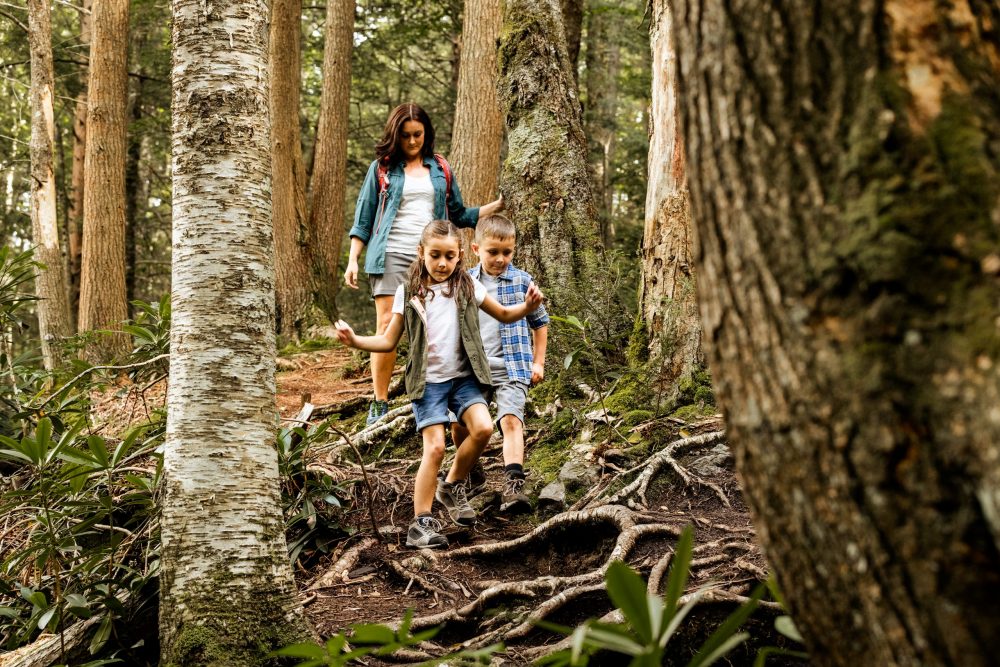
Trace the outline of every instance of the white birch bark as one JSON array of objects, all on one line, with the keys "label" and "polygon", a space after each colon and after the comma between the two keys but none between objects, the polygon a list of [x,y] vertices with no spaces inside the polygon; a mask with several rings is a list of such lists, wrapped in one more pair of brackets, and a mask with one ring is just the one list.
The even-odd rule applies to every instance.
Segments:
[{"label": "white birch bark", "polygon": [[59,361],[59,339],[73,334],[68,303],[67,284],[59,238],[56,210],[56,195],[53,168],[54,141],[53,90],[53,66],[51,44],[51,24],[49,4],[44,0],[28,0],[31,68],[31,137],[30,150],[31,172],[31,216],[35,258],[46,266],[36,275],[36,295],[40,298],[37,307],[44,365],[51,371]]},{"label": "white birch bark", "polygon": [[267,55],[267,3],[263,0],[226,0],[206,5],[197,0],[173,0],[173,243],[171,360],[162,513],[163,565],[160,620],[162,664],[259,664],[261,647],[275,647],[301,637],[302,609],[298,606],[283,532],[276,455],[272,445],[276,432],[273,239],[271,225],[271,171]]}]

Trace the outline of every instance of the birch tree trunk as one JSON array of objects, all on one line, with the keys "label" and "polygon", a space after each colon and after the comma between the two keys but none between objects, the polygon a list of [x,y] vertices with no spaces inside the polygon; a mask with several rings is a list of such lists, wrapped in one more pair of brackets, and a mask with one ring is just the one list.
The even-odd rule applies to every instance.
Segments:
[{"label": "birch tree trunk", "polygon": [[[456,174],[460,175],[463,198],[470,202],[487,202],[496,199],[500,167],[500,155],[503,138],[503,121],[497,96],[497,53],[496,44],[503,18],[499,0],[466,0],[461,41],[461,54],[454,123],[449,160]],[[466,234],[466,257],[475,258],[468,244],[473,234],[470,229]]]},{"label": "birch tree trunk", "polygon": [[689,210],[685,159],[679,122],[676,74],[676,54],[671,36],[670,19],[666,0],[654,0],[651,8],[650,41],[653,66],[647,189],[640,289],[641,318],[650,359],[656,361],[658,393],[669,404],[678,399],[681,379],[691,378],[706,365],[701,343],[701,326],[696,295],[692,249],[692,226]]},{"label": "birch tree trunk", "polygon": [[354,0],[328,0],[327,6],[323,63],[323,82],[310,188],[311,195],[309,230],[314,241],[313,256],[317,303],[331,321],[337,318],[336,298],[339,286],[339,264],[345,221],[346,171],[353,34],[356,4]]},{"label": "birch tree trunk", "polygon": [[299,118],[301,66],[301,0],[272,0],[271,11],[269,52],[270,78],[272,82],[270,106],[271,120],[274,242],[277,285],[277,324],[280,334],[297,337],[312,294],[312,281],[305,196],[306,178],[302,154]]},{"label": "birch tree trunk", "polygon": [[[82,80],[82,89],[77,97],[74,110],[73,129],[73,147],[71,177],[71,196],[67,214],[67,262],[69,278],[70,302],[71,317],[75,320],[79,307],[80,284],[84,196],[84,173],[86,146],[86,121],[88,104],[87,95],[87,83],[89,76],[89,68],[83,64],[80,68],[80,76]],[[80,30],[80,49],[89,53],[91,41],[91,22],[92,0],[82,0],[78,10]]]},{"label": "birch tree trunk", "polygon": [[680,0],[673,4],[696,243],[698,290],[711,367],[755,527],[816,665],[993,665],[1000,650],[1000,333],[1000,41],[1000,9],[995,2],[925,0],[833,3],[752,1]]},{"label": "birch tree trunk", "polygon": [[304,623],[286,550],[274,440],[276,430],[273,235],[271,223],[269,108],[267,54],[267,4],[261,0],[227,0],[207,7],[197,0],[173,0],[173,245],[171,359],[161,525],[162,555],[160,623],[161,665],[260,665],[266,652],[304,637]]},{"label": "birch tree trunk", "polygon": [[[79,331],[118,330],[127,316],[125,281],[125,181],[128,29],[129,0],[96,0],[93,5],[93,37],[90,60],[84,195],[84,220],[79,321]],[[94,360],[107,359],[128,350],[128,338],[122,334],[98,336],[87,349],[87,356]]]},{"label": "birch tree trunk", "polygon": [[31,172],[31,217],[35,259],[46,265],[35,277],[36,294],[39,298],[37,305],[43,360],[46,369],[53,370],[60,360],[60,340],[73,334],[69,310],[67,286],[58,229],[53,160],[54,151],[53,76],[50,9],[47,0],[28,0],[31,83],[31,131],[30,150]]},{"label": "birch tree trunk", "polygon": [[498,91],[508,130],[508,155],[502,169],[501,182],[508,210],[519,231],[518,259],[543,287],[555,306],[581,310],[593,285],[598,244],[595,209],[586,162],[587,147],[582,128],[581,113],[565,42],[559,7],[554,0],[507,0],[498,56],[500,77]]}]

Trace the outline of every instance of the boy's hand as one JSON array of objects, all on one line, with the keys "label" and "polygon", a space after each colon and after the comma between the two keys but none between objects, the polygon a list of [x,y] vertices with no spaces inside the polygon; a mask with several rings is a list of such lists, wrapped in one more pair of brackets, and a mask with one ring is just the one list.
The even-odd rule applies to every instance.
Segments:
[{"label": "boy's hand", "polygon": [[533,282],[528,288],[525,295],[525,303],[528,308],[528,312],[532,312],[538,309],[542,304],[544,296],[542,293]]},{"label": "boy's hand", "polygon": [[351,347],[355,347],[354,342],[355,335],[352,329],[348,323],[342,320],[337,320],[334,324],[337,337],[344,345]]},{"label": "boy's hand", "polygon": [[544,378],[544,365],[536,362],[532,364],[531,371],[532,369],[531,381],[533,385],[541,382]]}]

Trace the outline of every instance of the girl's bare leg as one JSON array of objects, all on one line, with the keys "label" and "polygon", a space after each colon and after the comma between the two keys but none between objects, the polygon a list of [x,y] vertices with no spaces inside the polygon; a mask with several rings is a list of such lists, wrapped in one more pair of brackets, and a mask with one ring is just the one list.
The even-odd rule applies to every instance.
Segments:
[{"label": "girl's bare leg", "polygon": [[[475,404],[466,409],[461,418],[468,435],[462,442],[455,441],[458,447],[452,467],[446,479],[449,483],[458,480],[466,479],[472,467],[485,449],[492,434],[493,426],[487,406],[483,404]],[[443,442],[443,428],[442,430],[442,444]]]},{"label": "girl's bare leg", "polygon": [[431,512],[437,485],[437,475],[444,457],[445,445],[445,432],[443,424],[435,424],[424,428],[421,432],[423,440],[423,452],[421,462],[417,472],[414,487],[414,516]]},{"label": "girl's bare leg", "polygon": [[[371,369],[375,399],[385,401],[388,397],[388,390],[397,355],[394,349],[391,353],[371,353]],[[393,296],[376,296],[375,301],[377,321],[377,334],[381,335],[386,329],[392,318],[391,310],[394,298]]]}]

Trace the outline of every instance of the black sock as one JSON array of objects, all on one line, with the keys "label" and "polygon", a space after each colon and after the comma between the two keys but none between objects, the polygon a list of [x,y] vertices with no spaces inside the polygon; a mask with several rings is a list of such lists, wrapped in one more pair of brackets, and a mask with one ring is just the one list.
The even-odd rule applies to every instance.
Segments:
[{"label": "black sock", "polygon": [[514,464],[507,464],[505,467],[505,474],[508,476],[513,477],[524,478],[525,477],[522,464],[512,463]]}]

